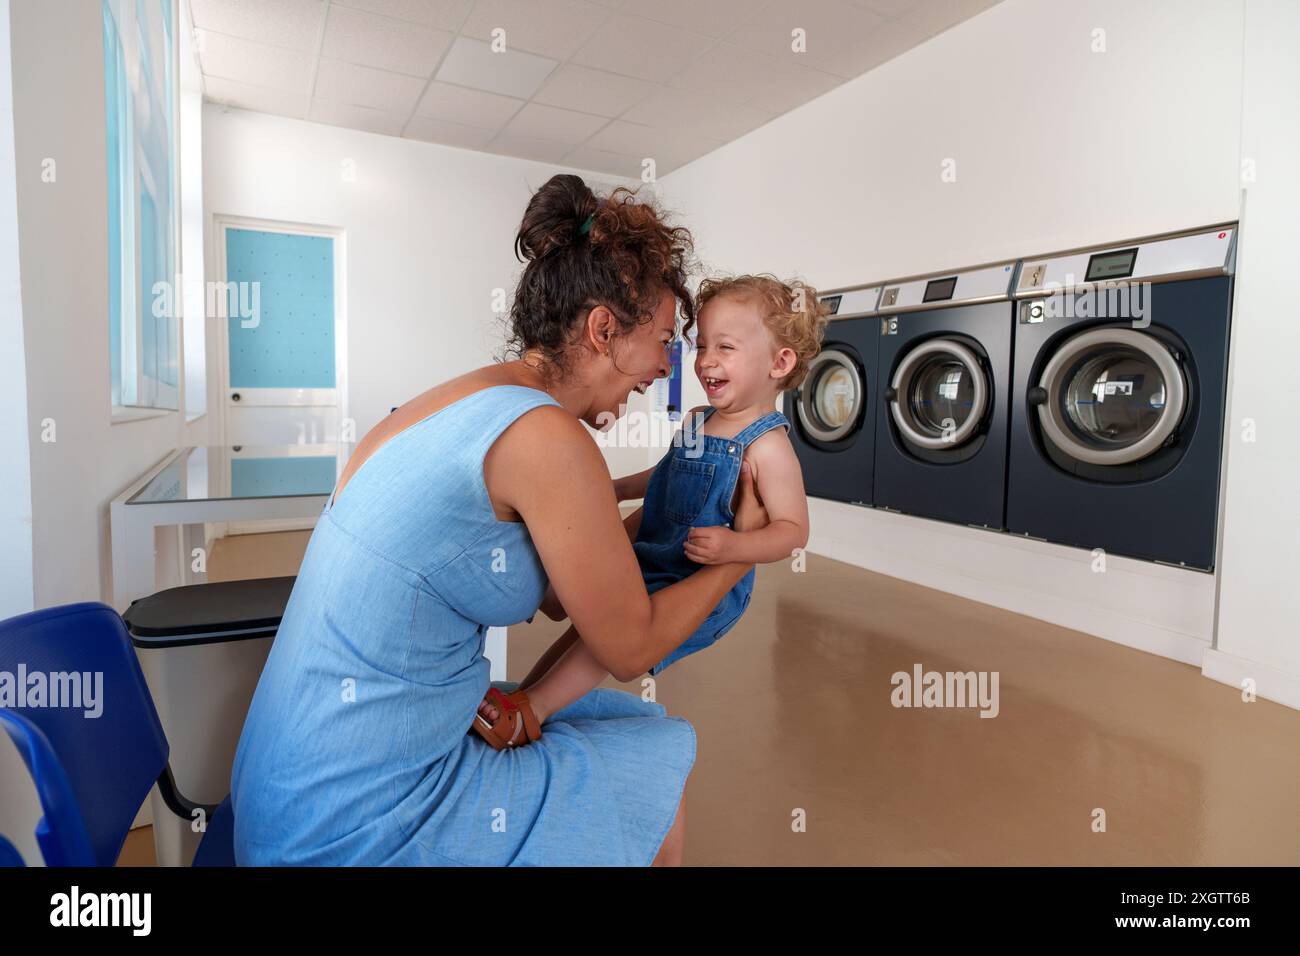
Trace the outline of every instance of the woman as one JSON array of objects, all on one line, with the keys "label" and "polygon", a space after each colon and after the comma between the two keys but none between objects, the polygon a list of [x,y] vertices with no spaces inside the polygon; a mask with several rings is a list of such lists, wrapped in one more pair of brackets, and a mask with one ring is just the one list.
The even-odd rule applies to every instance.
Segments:
[{"label": "woman", "polygon": [[[555,176],[531,198],[517,237],[515,250],[527,260],[512,309],[512,342],[520,359],[476,370],[432,389],[395,411],[359,443],[312,537],[241,736],[232,781],[237,861],[247,864],[636,865],[681,861],[683,788],[695,756],[695,733],[688,723],[628,693],[599,688],[551,717],[540,741],[499,752],[468,731],[489,683],[489,666],[482,654],[487,627],[521,622],[537,610],[548,584],[594,655],[619,680],[633,680],[683,642],[751,565],[715,565],[648,596],[601,455],[579,420],[597,428],[622,411],[629,392],[670,373],[667,355],[679,302],[689,330],[695,318],[684,276],[691,239],[623,189],[602,202],[575,176]],[[736,528],[762,526],[767,520],[745,475]]]}]

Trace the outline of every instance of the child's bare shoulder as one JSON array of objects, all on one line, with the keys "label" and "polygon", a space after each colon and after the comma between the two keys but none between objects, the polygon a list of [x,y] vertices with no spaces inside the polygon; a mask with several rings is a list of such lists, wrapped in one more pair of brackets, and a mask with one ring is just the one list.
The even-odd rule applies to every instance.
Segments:
[{"label": "child's bare shoulder", "polygon": [[757,438],[746,447],[745,457],[759,463],[766,461],[778,461],[797,460],[797,456],[787,434],[787,430],[782,427],[776,427],[769,430]]},{"label": "child's bare shoulder", "polygon": [[801,468],[795,451],[784,427],[777,427],[766,432],[747,446],[743,458],[750,463],[755,481],[761,492],[775,482],[798,479],[801,475]]}]

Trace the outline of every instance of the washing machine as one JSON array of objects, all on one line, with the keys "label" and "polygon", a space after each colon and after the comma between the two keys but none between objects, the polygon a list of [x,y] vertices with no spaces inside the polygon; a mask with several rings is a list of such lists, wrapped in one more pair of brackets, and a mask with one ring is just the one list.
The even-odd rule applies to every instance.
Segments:
[{"label": "washing machine", "polygon": [[791,424],[789,435],[800,461],[807,495],[868,506],[872,498],[875,415],[873,404],[879,335],[875,312],[881,289],[877,284],[830,291],[818,297],[830,314],[820,353],[812,361],[801,387],[784,393],[783,412]]},{"label": "washing machine", "polygon": [[1230,225],[1024,261],[1015,293],[1017,316],[1008,493],[1008,528],[1011,532],[1062,544],[1207,571],[1214,567],[1236,228]]},{"label": "washing machine", "polygon": [[1005,263],[885,284],[878,310],[879,346],[874,503],[878,507],[927,518],[997,530],[1004,528],[1004,499],[1013,324],[1010,301],[1015,262]]}]

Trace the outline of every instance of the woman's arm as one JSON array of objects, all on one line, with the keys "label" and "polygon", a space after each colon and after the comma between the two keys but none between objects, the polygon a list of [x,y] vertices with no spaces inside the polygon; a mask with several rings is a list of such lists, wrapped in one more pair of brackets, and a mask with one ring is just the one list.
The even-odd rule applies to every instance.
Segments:
[{"label": "woman's arm", "polygon": [[[485,457],[485,476],[491,497],[521,514],[557,596],[591,653],[620,682],[635,679],[677,647],[694,632],[721,599],[753,566],[735,562],[704,568],[680,582],[648,595],[627,533],[620,520],[608,470],[596,444],[572,415],[554,406],[544,406],[523,415],[504,432]],[[748,527],[767,523],[747,473],[742,478],[742,505],[736,509],[737,524]]]},{"label": "woman's arm", "polygon": [[[553,621],[562,621],[568,617],[555,592],[554,585],[549,583],[539,610]],[[623,525],[630,541],[635,541],[643,513],[643,508],[638,508],[623,520]]]}]

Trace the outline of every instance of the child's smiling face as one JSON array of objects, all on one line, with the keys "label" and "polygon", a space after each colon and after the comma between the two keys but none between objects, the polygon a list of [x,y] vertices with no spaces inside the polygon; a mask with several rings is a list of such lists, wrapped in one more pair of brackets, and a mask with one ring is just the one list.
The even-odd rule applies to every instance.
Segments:
[{"label": "child's smiling face", "polygon": [[763,321],[756,303],[746,298],[722,294],[708,301],[699,314],[694,368],[710,404],[719,409],[740,409],[757,402],[772,400],[780,389],[777,367],[778,348],[771,333]]}]

